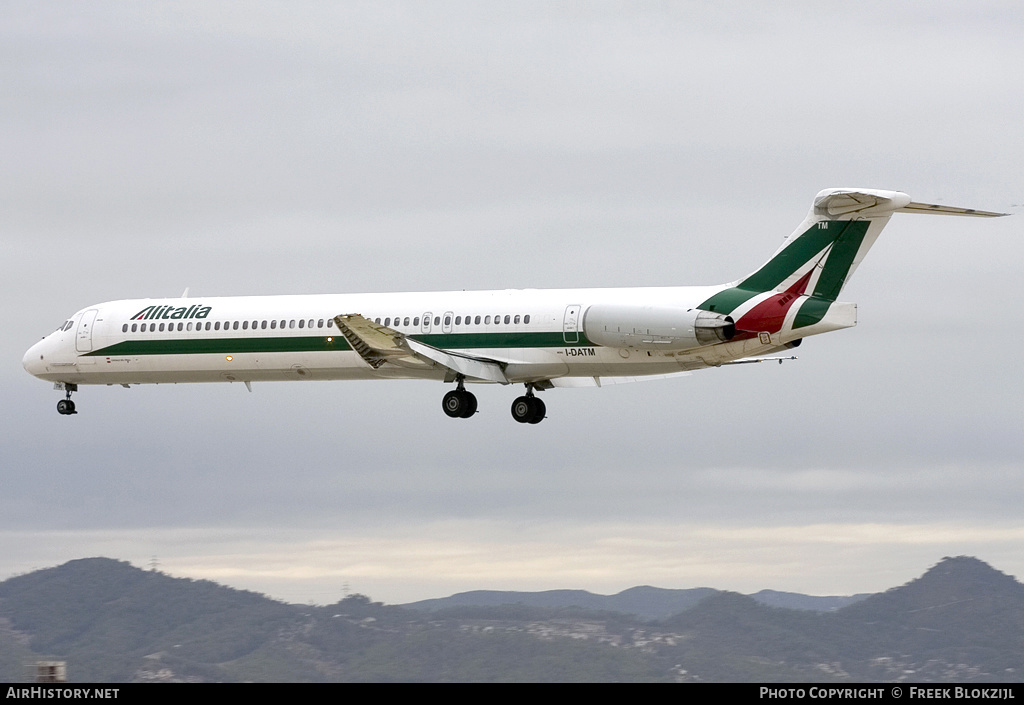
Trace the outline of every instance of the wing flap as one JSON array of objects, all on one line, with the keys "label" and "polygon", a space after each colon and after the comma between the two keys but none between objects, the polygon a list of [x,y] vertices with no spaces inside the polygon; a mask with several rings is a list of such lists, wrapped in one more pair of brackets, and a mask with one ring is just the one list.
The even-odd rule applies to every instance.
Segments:
[{"label": "wing flap", "polygon": [[352,348],[367,364],[376,369],[388,363],[407,368],[418,368],[443,367],[465,377],[506,384],[510,383],[504,372],[504,363],[492,359],[472,356],[438,348],[414,339],[398,331],[371,321],[360,314],[342,314],[333,319]]},{"label": "wing flap", "polygon": [[504,364],[494,360],[466,355],[445,350],[431,346],[411,338],[406,338],[405,343],[414,353],[452,370],[466,377],[472,377],[508,385],[509,381],[504,372]]}]

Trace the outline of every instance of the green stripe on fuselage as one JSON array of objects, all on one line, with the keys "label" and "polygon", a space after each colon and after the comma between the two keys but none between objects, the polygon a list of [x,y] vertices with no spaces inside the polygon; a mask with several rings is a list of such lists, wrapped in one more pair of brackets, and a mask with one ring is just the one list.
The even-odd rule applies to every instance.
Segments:
[{"label": "green stripe on fuselage", "polygon": [[345,339],[339,335],[328,341],[326,336],[269,337],[247,338],[179,338],[127,340],[89,353],[85,356],[133,356],[199,354],[228,354],[282,352],[346,351],[351,349]]},{"label": "green stripe on fuselage", "polygon": [[717,293],[699,305],[698,308],[707,311],[724,314],[730,314],[737,308],[751,298],[762,292],[737,287],[733,287]]},{"label": "green stripe on fuselage", "polygon": [[[137,339],[124,341],[86,354],[85,356],[137,356],[160,355],[269,353],[290,352],[344,352],[352,349],[342,336],[336,334],[330,342],[325,336],[202,338]],[[594,345],[580,331],[578,343],[566,343],[562,332],[505,332],[501,333],[470,333],[428,334],[409,336],[429,345],[444,349],[577,347]]]}]

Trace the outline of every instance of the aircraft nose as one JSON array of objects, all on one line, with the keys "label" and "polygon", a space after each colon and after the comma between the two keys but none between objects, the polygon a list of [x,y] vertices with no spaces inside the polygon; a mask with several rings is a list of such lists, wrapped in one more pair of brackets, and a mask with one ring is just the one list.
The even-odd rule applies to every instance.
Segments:
[{"label": "aircraft nose", "polygon": [[22,361],[25,370],[34,376],[38,376],[45,372],[46,364],[43,349],[45,341],[39,341],[27,350]]}]

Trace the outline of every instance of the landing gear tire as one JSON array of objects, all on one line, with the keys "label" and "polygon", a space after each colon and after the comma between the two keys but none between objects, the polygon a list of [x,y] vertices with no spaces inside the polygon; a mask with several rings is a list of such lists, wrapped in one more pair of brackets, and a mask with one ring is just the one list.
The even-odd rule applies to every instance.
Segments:
[{"label": "landing gear tire", "polygon": [[70,399],[58,400],[57,407],[58,413],[62,415],[71,415],[77,413],[75,409],[75,403]]},{"label": "landing gear tire", "polygon": [[523,396],[516,399],[512,404],[511,409],[511,413],[514,420],[520,423],[528,423],[535,424],[540,422],[544,417],[546,412],[546,408],[544,404],[540,399],[530,396]]},{"label": "landing gear tire", "polygon": [[464,390],[454,390],[449,392],[443,397],[442,406],[445,414],[452,418],[468,418],[475,414],[477,407],[477,399],[473,394]]},{"label": "landing gear tire", "polygon": [[546,412],[546,406],[540,398],[535,397],[531,399],[535,407],[533,418],[530,419],[529,424],[535,424],[540,423],[545,418]]},{"label": "landing gear tire", "polygon": [[461,416],[463,418],[470,418],[477,412],[477,399],[474,394],[466,391],[462,392],[466,400],[466,408],[464,412]]}]

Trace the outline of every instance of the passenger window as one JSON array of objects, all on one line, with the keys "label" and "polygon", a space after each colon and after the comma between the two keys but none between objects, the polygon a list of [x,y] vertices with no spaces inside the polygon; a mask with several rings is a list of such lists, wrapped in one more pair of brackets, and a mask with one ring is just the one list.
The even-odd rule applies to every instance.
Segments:
[{"label": "passenger window", "polygon": [[132,324],[131,326],[131,330],[133,333],[137,332],[137,324]]},{"label": "passenger window", "polygon": [[324,324],[324,323],[323,319],[319,319],[317,325],[318,328],[322,328]]},{"label": "passenger window", "polygon": [[186,330],[188,331],[192,331],[193,325],[193,323],[192,322],[188,322],[186,326]]},{"label": "passenger window", "polygon": [[524,324],[529,324],[530,322],[530,315],[528,314],[524,316]]},{"label": "passenger window", "polygon": [[380,324],[381,322],[381,317],[380,319],[379,317],[375,319],[375,323]]},{"label": "passenger window", "polygon": [[238,321],[234,321],[232,324],[232,329],[234,330],[238,330],[239,328],[239,323]]},{"label": "passenger window", "polygon": [[481,320],[481,316],[477,315],[474,320],[474,324],[480,324]]},{"label": "passenger window", "polygon": [[160,323],[159,326],[159,331],[162,332],[165,330],[165,325],[164,323]]},{"label": "passenger window", "polygon": [[290,329],[294,329],[296,324],[296,321],[293,319],[289,321],[289,327]]},{"label": "passenger window", "polygon": [[220,328],[220,322],[218,321],[214,323],[214,330],[219,330]]},{"label": "passenger window", "polygon": [[[456,316],[455,320],[455,324],[457,325],[461,325],[461,316]],[[467,316],[467,323],[469,322],[469,318]]]},{"label": "passenger window", "polygon": [[183,323],[179,322],[177,325],[177,329],[179,332],[183,330]]},{"label": "passenger window", "polygon": [[491,317],[490,315],[486,315],[484,321],[485,325],[489,325],[491,322]]},{"label": "passenger window", "polygon": [[242,322],[242,330],[248,330],[249,324],[248,320]]},{"label": "passenger window", "polygon": [[271,330],[272,329],[276,329],[277,323],[277,321],[276,320],[272,320],[270,323]]},{"label": "passenger window", "polygon": [[313,319],[309,319],[308,322],[307,327],[311,329],[314,325],[314,321]]},{"label": "passenger window", "polygon": [[300,319],[298,322],[298,326],[300,329],[304,328],[305,322],[305,320],[304,319]]},{"label": "passenger window", "polygon": [[415,327],[419,327],[420,323],[420,319],[418,316],[413,319],[413,324]]},{"label": "passenger window", "polygon": [[122,332],[125,333],[128,331],[128,325],[127,323],[122,325]]},{"label": "passenger window", "polygon": [[327,322],[327,326],[328,328],[332,328],[334,324],[334,323],[333,319],[328,319]]},{"label": "passenger window", "polygon": [[391,318],[389,317],[388,316],[385,320],[384,325],[387,327],[391,326],[390,325]]},{"label": "passenger window", "polygon": [[451,316],[447,314],[444,318],[444,325],[446,326],[450,326],[451,324]]},{"label": "passenger window", "polygon": [[404,320],[404,324],[402,325],[409,326],[410,324],[410,319],[409,317],[405,317]]},{"label": "passenger window", "polygon": [[515,315],[513,323],[518,324],[520,323],[520,315]]},{"label": "passenger window", "polygon": [[435,326],[440,325],[440,316],[436,316],[435,318],[434,316],[434,324]]}]

